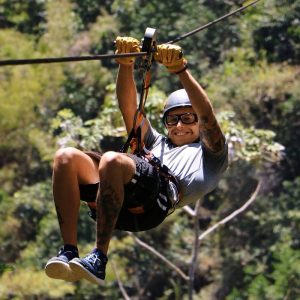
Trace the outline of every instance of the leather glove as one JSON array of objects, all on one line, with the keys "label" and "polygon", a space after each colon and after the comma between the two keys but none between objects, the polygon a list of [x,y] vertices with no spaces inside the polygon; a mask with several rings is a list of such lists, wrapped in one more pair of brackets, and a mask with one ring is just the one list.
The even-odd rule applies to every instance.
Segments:
[{"label": "leather glove", "polygon": [[163,44],[157,46],[157,51],[154,56],[155,60],[164,65],[170,73],[180,73],[184,71],[187,67],[187,61],[183,56],[182,49],[180,46],[169,44]]},{"label": "leather glove", "polygon": [[[115,54],[119,54],[130,53],[140,52],[140,43],[137,39],[130,37],[117,37],[116,42],[115,44],[116,48]],[[134,64],[135,58],[136,57],[125,57],[123,58],[117,58],[115,59],[117,63],[124,65],[130,65]]]}]

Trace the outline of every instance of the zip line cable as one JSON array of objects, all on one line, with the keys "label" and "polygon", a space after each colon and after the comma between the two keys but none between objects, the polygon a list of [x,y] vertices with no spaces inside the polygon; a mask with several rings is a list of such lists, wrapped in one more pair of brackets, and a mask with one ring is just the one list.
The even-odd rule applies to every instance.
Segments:
[{"label": "zip line cable", "polygon": [[205,29],[223,20],[244,10],[260,1],[261,0],[256,0],[238,9],[227,14],[208,23],[200,27],[182,35],[166,43],[169,44],[173,44],[188,37]]},{"label": "zip line cable", "polygon": [[[113,59],[123,57],[137,57],[144,56],[148,54],[147,52],[134,52],[136,53],[113,54],[92,55],[86,56],[81,56],[59,57],[47,58],[25,59],[18,59],[4,60],[0,60],[0,66],[24,65],[33,64],[42,64],[57,63],[68,62],[85,61],[96,60],[109,59]],[[173,44],[188,37],[205,29],[223,20],[244,10],[260,1],[261,0],[256,0],[244,6],[210,22],[190,32],[184,34],[166,43],[168,44]]]},{"label": "zip line cable", "polygon": [[0,60],[0,66],[17,65],[39,64],[56,63],[66,62],[85,61],[94,60],[111,59],[123,57],[138,57],[147,55],[147,52],[137,52],[133,53],[113,54],[94,55],[88,56],[74,56],[68,57],[46,58],[26,59],[4,60]]}]

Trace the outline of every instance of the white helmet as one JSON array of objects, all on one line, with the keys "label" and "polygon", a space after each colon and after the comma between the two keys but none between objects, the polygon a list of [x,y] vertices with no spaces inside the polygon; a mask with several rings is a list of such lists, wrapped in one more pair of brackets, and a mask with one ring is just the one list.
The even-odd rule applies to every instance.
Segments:
[{"label": "white helmet", "polygon": [[165,119],[168,112],[173,109],[175,108],[182,107],[192,107],[192,105],[186,92],[185,89],[179,89],[181,90],[177,90],[170,94],[168,98],[164,107],[163,116],[163,121],[165,124]]}]

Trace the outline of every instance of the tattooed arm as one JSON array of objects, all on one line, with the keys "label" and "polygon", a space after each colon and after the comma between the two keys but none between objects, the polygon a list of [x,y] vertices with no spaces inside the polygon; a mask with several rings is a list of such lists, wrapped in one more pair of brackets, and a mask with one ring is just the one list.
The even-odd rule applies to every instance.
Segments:
[{"label": "tattooed arm", "polygon": [[221,151],[224,147],[225,143],[225,139],[217,120],[213,110],[212,105],[205,91],[189,72],[187,70],[179,74],[180,80],[187,93],[192,104],[193,108],[199,117],[200,135],[201,140],[206,147],[213,152],[217,152]]}]

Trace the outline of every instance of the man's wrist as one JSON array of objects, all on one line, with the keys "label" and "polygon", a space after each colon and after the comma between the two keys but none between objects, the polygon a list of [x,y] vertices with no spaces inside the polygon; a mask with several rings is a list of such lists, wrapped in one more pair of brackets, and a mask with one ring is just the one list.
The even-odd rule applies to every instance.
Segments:
[{"label": "man's wrist", "polygon": [[134,69],[134,64],[119,64],[119,68],[123,70],[130,70],[130,71]]},{"label": "man's wrist", "polygon": [[187,70],[188,66],[186,63],[183,68],[180,70],[174,73],[178,75],[182,73]]}]

